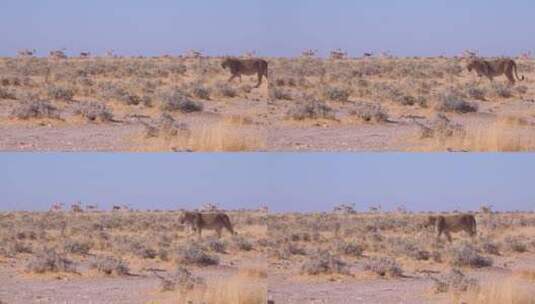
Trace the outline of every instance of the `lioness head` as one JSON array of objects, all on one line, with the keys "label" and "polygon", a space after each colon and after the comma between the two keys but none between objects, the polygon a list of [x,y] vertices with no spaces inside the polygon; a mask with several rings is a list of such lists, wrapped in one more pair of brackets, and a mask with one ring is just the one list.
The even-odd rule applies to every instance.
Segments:
[{"label": "lioness head", "polygon": [[188,222],[192,222],[195,216],[193,213],[189,212],[185,212],[180,215],[179,220],[180,224],[184,224]]},{"label": "lioness head", "polygon": [[481,60],[477,59],[471,59],[468,63],[466,67],[469,72],[472,72],[472,70],[477,70],[475,71],[482,70],[482,64]]},{"label": "lioness head", "polygon": [[231,65],[231,60],[230,58],[226,58],[226,60],[225,58],[221,64],[222,68],[225,69]]},{"label": "lioness head", "polygon": [[437,217],[435,216],[428,216],[427,221],[422,225],[426,228],[433,226],[434,226],[437,220]]}]

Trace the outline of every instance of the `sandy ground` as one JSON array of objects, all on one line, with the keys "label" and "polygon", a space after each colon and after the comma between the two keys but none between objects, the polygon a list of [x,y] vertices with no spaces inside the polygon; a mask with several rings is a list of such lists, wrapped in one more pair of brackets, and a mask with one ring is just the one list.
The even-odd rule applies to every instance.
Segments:
[{"label": "sandy ground", "polygon": [[[4,262],[0,268],[0,300],[6,303],[88,303],[122,303],[126,304],[145,303],[177,303],[172,300],[177,297],[171,293],[160,292],[160,280],[150,271],[142,271],[126,277],[106,277],[99,275],[84,275],[62,274],[32,275],[21,273],[13,262]],[[227,278],[236,273],[236,269],[226,266],[217,266],[196,270],[194,274],[208,281]],[[80,264],[80,269],[88,266]],[[160,275],[165,275],[165,272],[159,272]]]}]

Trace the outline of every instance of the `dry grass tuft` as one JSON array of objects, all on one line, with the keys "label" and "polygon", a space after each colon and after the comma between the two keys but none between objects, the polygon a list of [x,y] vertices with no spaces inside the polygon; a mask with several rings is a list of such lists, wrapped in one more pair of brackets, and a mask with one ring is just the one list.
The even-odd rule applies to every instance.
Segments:
[{"label": "dry grass tuft", "polygon": [[263,304],[267,303],[267,285],[262,281],[255,281],[239,275],[228,279],[222,280],[208,284],[208,286],[204,288],[197,288],[187,292],[180,294],[178,303],[182,304],[191,303],[230,304]]},{"label": "dry grass tuft", "polygon": [[518,152],[531,151],[535,150],[535,139],[531,134],[531,129],[523,124],[521,119],[499,119],[490,125],[483,125],[471,128],[465,127],[465,132],[460,132],[449,137],[434,137],[428,146],[423,146],[421,150],[426,151],[443,151],[447,150],[481,152]]},{"label": "dry grass tuft", "polygon": [[453,303],[484,304],[535,304],[535,299],[533,296],[533,286],[523,281],[516,280],[511,278],[504,281],[495,281],[484,285],[479,288],[472,289],[465,294],[460,295],[456,294],[452,294]]}]

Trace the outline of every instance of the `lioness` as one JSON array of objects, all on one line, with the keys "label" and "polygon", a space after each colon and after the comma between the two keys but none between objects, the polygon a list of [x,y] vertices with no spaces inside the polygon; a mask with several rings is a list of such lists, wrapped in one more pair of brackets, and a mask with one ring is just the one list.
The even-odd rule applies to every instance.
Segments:
[{"label": "lioness", "polygon": [[228,215],[223,213],[211,213],[189,212],[184,212],[179,219],[181,224],[187,224],[192,227],[193,231],[197,232],[199,240],[201,237],[202,229],[209,229],[216,230],[219,239],[221,237],[223,227],[228,230],[232,235],[236,234],[233,229],[230,219]]},{"label": "lioness", "polygon": [[517,71],[517,65],[515,61],[511,59],[506,59],[502,58],[489,61],[481,59],[476,58],[470,60],[467,65],[468,72],[475,70],[479,77],[485,76],[492,82],[494,77],[499,76],[503,74],[507,77],[512,86],[515,84],[515,77],[520,81],[525,80],[525,76],[519,77]]},{"label": "lioness", "polygon": [[231,76],[227,82],[231,82],[234,78],[239,77],[241,83],[241,75],[252,75],[257,74],[258,78],[258,82],[255,88],[258,88],[261,84],[264,75],[268,79],[268,62],[262,59],[246,59],[230,58],[226,58],[221,65],[223,69],[230,68]]},{"label": "lioness", "polygon": [[455,232],[464,231],[468,233],[471,237],[475,236],[477,232],[476,225],[476,221],[474,216],[470,214],[458,214],[454,215],[449,215],[429,216],[427,221],[424,225],[425,227],[434,226],[436,230],[437,234],[437,240],[439,240],[441,235],[444,233],[447,237],[448,240],[451,244],[452,240],[450,232]]}]

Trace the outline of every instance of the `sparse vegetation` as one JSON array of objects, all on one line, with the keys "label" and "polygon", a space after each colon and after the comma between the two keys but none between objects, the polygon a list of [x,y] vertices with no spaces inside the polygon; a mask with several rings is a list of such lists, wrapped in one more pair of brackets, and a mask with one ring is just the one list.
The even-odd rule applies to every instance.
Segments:
[{"label": "sparse vegetation", "polygon": [[351,114],[356,116],[360,119],[365,122],[383,123],[388,121],[388,115],[381,105],[372,103],[362,102],[356,104],[354,109],[351,112]]},{"label": "sparse vegetation", "polygon": [[348,274],[347,264],[337,257],[333,255],[326,251],[322,251],[310,256],[306,262],[302,265],[301,269],[303,273],[310,275],[329,274],[333,273],[344,274]]},{"label": "sparse vegetation", "polygon": [[181,92],[177,90],[174,90],[170,92],[165,92],[161,94],[161,98],[162,102],[160,107],[162,111],[179,111],[185,113],[199,112],[203,110],[203,104],[189,99]]},{"label": "sparse vegetation", "polygon": [[11,117],[12,117],[24,120],[35,118],[39,118],[60,119],[60,110],[48,101],[42,100],[38,100],[36,101],[25,101],[21,102],[18,106],[13,109],[11,113]]},{"label": "sparse vegetation", "polygon": [[454,266],[463,267],[472,267],[476,268],[487,267],[492,266],[493,262],[492,258],[481,256],[474,247],[468,244],[461,244],[450,249],[451,259],[450,263]]},{"label": "sparse vegetation", "polygon": [[113,120],[113,114],[109,108],[103,103],[94,101],[87,102],[82,102],[78,103],[74,111],[76,115],[80,115],[89,121],[93,121],[108,122]]},{"label": "sparse vegetation", "polygon": [[372,272],[382,277],[386,276],[394,278],[402,276],[402,269],[400,265],[393,259],[388,257],[379,257],[377,258],[372,258],[364,262],[364,270]]},{"label": "sparse vegetation", "polygon": [[463,113],[478,112],[478,105],[475,103],[468,102],[462,99],[460,96],[450,92],[451,93],[446,93],[442,95],[436,107],[438,111],[448,112]]},{"label": "sparse vegetation", "polygon": [[334,111],[325,103],[321,101],[313,101],[311,102],[305,102],[297,103],[293,108],[288,111],[287,116],[292,118],[296,120],[313,119],[334,119]]},{"label": "sparse vegetation", "polygon": [[195,244],[190,244],[192,245],[187,245],[179,249],[177,253],[177,263],[187,265],[207,266],[211,265],[215,265],[219,264],[219,258],[216,256],[210,255],[205,248],[199,245]]},{"label": "sparse vegetation", "polygon": [[76,265],[72,261],[68,259],[64,256],[56,252],[56,250],[46,248],[34,255],[26,266],[26,270],[30,272],[40,273],[53,272],[76,272]]},{"label": "sparse vegetation", "polygon": [[103,273],[107,275],[115,274],[121,276],[128,275],[130,270],[129,269],[128,263],[121,259],[110,256],[97,256],[93,258],[90,264],[91,268]]}]

